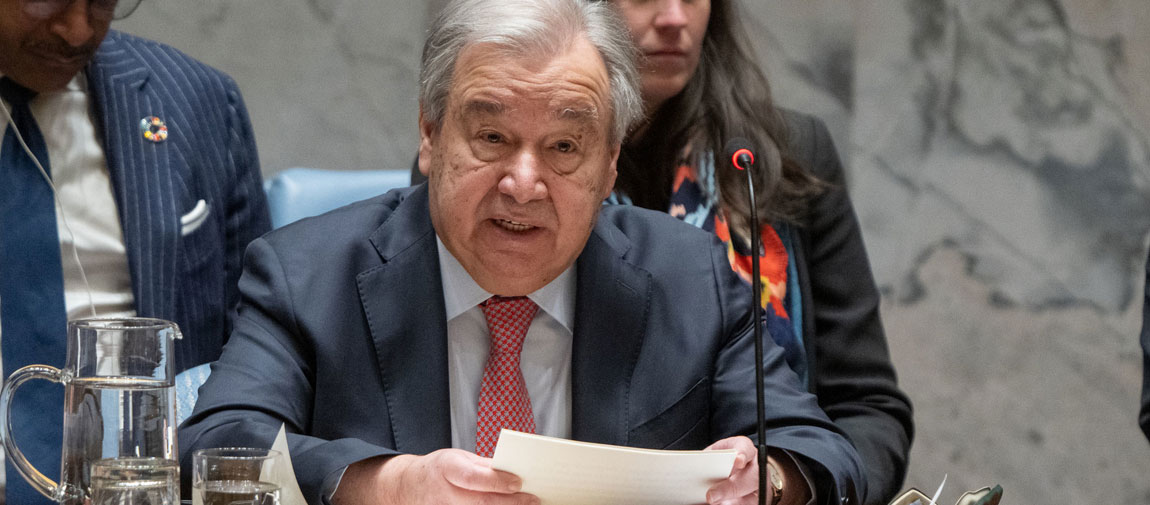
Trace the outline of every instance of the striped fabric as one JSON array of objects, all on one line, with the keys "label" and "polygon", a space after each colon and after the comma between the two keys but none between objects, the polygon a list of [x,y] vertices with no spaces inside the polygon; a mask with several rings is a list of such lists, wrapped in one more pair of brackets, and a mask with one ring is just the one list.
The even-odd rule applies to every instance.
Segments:
[{"label": "striped fabric", "polygon": [[[87,70],[94,111],[103,140],[124,235],[138,315],[172,320],[180,326],[185,338],[177,344],[175,356],[177,371],[216,359],[231,328],[231,316],[238,298],[237,282],[241,269],[242,254],[248,242],[271,229],[251,125],[237,86],[230,77],[162,44],[111,30]],[[159,143],[144,138],[140,120],[155,116],[166,124],[169,136]]]}]

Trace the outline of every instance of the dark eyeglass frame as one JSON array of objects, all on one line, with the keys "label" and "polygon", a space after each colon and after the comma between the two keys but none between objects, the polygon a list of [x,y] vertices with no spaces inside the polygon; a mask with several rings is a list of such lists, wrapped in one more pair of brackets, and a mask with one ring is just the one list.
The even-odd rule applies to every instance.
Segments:
[{"label": "dark eyeglass frame", "polygon": [[[132,14],[142,2],[142,0],[78,0],[88,2],[89,16],[94,19],[105,21],[120,20],[126,18]],[[65,10],[76,0],[21,0],[22,10],[26,15],[35,19],[44,20],[51,19]]]}]

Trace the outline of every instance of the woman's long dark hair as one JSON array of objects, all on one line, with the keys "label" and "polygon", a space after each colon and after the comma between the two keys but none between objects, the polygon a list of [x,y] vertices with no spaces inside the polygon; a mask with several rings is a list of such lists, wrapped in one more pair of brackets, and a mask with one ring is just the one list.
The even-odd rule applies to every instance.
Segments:
[{"label": "woman's long dark hair", "polygon": [[[694,162],[708,153],[714,154],[721,203],[728,212],[732,231],[746,237],[750,213],[745,175],[719,160],[726,141],[735,135],[747,138],[758,151],[755,165],[757,214],[763,222],[783,221],[801,224],[811,198],[823,190],[825,184],[803,169],[789,154],[786,124],[773,103],[768,82],[751,55],[746,35],[739,23],[734,0],[711,0],[711,11],[698,68],[683,90],[654,112],[640,138],[629,138],[623,145],[616,187],[638,206],[664,211],[668,209],[673,176],[685,146],[690,146]],[[777,146],[782,164],[771,164],[764,161],[770,146]]]}]

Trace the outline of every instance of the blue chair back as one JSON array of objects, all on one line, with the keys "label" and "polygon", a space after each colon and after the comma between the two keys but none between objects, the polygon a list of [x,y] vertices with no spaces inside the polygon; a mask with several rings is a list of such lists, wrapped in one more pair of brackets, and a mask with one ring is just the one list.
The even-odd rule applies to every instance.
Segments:
[{"label": "blue chair back", "polygon": [[206,380],[211,372],[209,363],[205,363],[186,370],[177,375],[175,379],[175,389],[177,420],[177,425],[181,424],[192,412],[198,397],[198,389]]},{"label": "blue chair back", "polygon": [[407,187],[410,183],[410,173],[409,169],[395,170],[331,170],[308,168],[292,168],[281,171],[264,184],[273,227],[277,228],[305,217],[318,215],[350,203],[380,195],[394,188]]}]

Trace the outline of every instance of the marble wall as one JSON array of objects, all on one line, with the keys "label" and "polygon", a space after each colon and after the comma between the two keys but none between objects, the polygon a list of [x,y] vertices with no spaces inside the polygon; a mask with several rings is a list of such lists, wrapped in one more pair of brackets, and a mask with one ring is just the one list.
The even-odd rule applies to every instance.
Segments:
[{"label": "marble wall", "polygon": [[[949,474],[941,503],[952,503],[964,489],[1002,483],[1007,503],[1150,503],[1150,445],[1135,425],[1142,371],[1137,336],[1141,323],[1142,272],[1150,217],[1150,42],[1150,3],[1143,0],[894,0],[850,3],[833,0],[744,1],[747,24],[780,103],[821,116],[828,122],[847,165],[848,179],[884,299],[883,309],[893,356],[903,384],[915,403],[918,432],[907,485],[931,490]],[[350,169],[408,166],[416,147],[416,79],[423,29],[443,0],[424,3],[389,0],[150,0],[118,28],[171,43],[233,75],[242,87],[252,113],[266,177],[292,165]]]},{"label": "marble wall", "polygon": [[1150,503],[1150,445],[1135,425],[1142,371],[1137,335],[1141,323],[1142,285],[1150,207],[1150,35],[1139,27],[1150,21],[1150,3],[1142,1],[1030,0],[894,0],[883,2],[767,2],[750,8],[752,24],[766,34],[760,47],[780,102],[814,112],[830,121],[848,166],[848,179],[884,298],[883,310],[893,356],[903,384],[915,403],[918,432],[907,485],[931,490],[949,473],[943,504],[954,501],[962,490],[1000,482],[1005,488],[1005,503]]},{"label": "marble wall", "polygon": [[114,24],[114,28],[165,42],[231,74],[241,87],[253,121],[265,177],[294,166],[346,169],[409,168],[418,147],[417,116],[417,76],[427,13],[424,3],[399,0],[202,0],[191,2],[172,0],[146,0],[132,17]]}]

